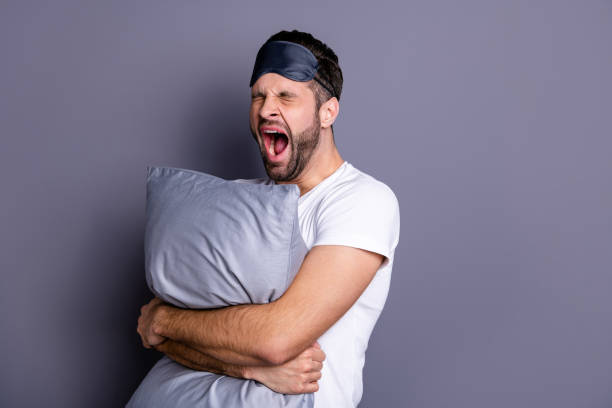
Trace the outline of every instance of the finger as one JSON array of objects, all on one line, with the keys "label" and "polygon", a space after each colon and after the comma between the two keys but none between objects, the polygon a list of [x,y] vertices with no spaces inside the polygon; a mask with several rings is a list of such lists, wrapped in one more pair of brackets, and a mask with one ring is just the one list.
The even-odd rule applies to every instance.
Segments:
[{"label": "finger", "polygon": [[309,373],[306,375],[306,381],[310,383],[310,382],[314,382],[319,380],[322,376],[321,372],[319,371],[315,372]]},{"label": "finger", "polygon": [[313,347],[319,348],[319,349],[321,348],[319,343],[317,342],[319,341],[315,341],[315,344],[314,342]]},{"label": "finger", "polygon": [[312,354],[311,359],[316,361],[320,361],[320,362],[324,361],[326,357],[324,352],[320,349],[313,349],[313,353]]},{"label": "finger", "polygon": [[137,326],[137,332],[139,335],[141,339],[141,341],[143,345],[143,347],[147,348],[151,348],[150,347],[145,339],[145,337],[141,331],[139,326],[138,328]]},{"label": "finger", "polygon": [[323,363],[319,361],[312,360],[311,363],[311,367],[309,371],[312,372],[316,372],[316,371],[320,372],[321,371],[323,367]]},{"label": "finger", "polygon": [[320,389],[319,388],[318,382],[311,382],[306,384],[305,384],[303,392],[306,393],[311,393],[316,392]]},{"label": "finger", "polygon": [[306,359],[310,359],[311,357],[317,349],[315,347],[311,346],[301,352],[296,358],[302,357]]}]

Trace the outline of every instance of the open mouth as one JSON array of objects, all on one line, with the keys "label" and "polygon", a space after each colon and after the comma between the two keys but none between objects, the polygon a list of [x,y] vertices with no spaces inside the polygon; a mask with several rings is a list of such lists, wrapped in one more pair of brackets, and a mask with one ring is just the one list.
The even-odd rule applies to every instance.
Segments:
[{"label": "open mouth", "polygon": [[285,151],[288,145],[288,137],[281,129],[273,127],[262,127],[261,132],[263,139],[266,151],[271,158],[279,155]]}]

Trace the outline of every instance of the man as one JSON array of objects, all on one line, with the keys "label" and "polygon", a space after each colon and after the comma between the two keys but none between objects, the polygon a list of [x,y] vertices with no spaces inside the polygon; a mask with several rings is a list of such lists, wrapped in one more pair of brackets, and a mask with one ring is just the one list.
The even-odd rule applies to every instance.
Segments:
[{"label": "man", "polygon": [[[298,205],[300,229],[309,250],[293,282],[280,298],[268,304],[239,305],[215,310],[181,310],[155,299],[141,309],[138,330],[146,347],[154,347],[178,362],[191,367],[259,381],[279,392],[288,391],[291,380],[297,392],[315,392],[315,408],[357,407],[362,395],[362,372],[368,340],[387,297],[394,254],[399,238],[399,207],[395,195],[385,184],[358,170],[340,156],[335,144],[332,126],[339,112],[339,100],[342,88],[342,76],[336,53],[310,34],[294,31],[282,31],[272,36],[259,50],[251,81],[250,129],[259,147],[268,178],[236,181],[255,183],[297,184],[301,193]],[[294,381],[298,364],[304,372]]]}]

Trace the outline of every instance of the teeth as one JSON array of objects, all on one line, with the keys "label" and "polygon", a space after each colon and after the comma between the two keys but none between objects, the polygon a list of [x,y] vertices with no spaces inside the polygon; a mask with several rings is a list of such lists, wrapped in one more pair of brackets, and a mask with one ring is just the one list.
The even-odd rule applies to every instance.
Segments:
[{"label": "teeth", "polygon": [[272,138],[270,145],[269,150],[270,155],[275,155],[274,145],[275,143],[275,138]]},{"label": "teeth", "polygon": [[280,133],[274,130],[264,130],[264,133]]}]

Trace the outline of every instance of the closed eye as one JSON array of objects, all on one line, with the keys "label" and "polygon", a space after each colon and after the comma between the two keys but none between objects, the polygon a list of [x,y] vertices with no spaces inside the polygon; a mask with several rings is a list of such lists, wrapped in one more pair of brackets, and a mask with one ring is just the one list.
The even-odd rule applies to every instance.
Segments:
[{"label": "closed eye", "polygon": [[260,99],[265,97],[265,95],[261,92],[256,92],[252,94],[252,99]]},{"label": "closed eye", "polygon": [[291,92],[287,91],[281,91],[278,96],[281,98],[287,99],[291,99],[297,97],[297,95]]},{"label": "closed eye", "polygon": [[[292,92],[288,91],[280,91],[276,96],[281,99],[288,100],[293,100],[299,97],[298,96],[298,95]],[[251,94],[253,95],[251,96],[252,100],[257,100],[264,99],[267,97],[266,96],[263,92],[257,91]]]}]

